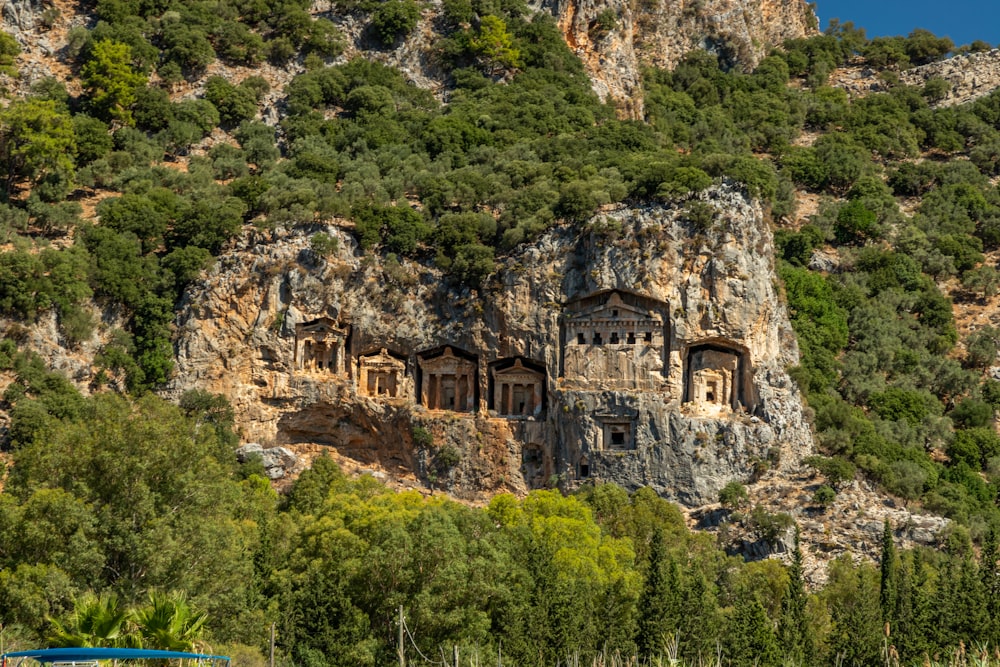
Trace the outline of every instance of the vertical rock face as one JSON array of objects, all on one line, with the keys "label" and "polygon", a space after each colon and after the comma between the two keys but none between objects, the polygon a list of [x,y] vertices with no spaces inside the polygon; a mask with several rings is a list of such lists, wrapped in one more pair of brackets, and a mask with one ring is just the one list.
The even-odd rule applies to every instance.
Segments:
[{"label": "vertical rock face", "polygon": [[625,117],[640,118],[643,114],[641,71],[643,66],[672,67],[690,50],[700,48],[716,53],[730,66],[752,68],[775,46],[787,39],[808,36],[816,31],[817,21],[812,9],[802,0],[541,0],[539,7],[551,12],[557,19],[567,42],[583,61],[592,79],[595,91],[604,99],[614,103]]},{"label": "vertical rock face", "polygon": [[207,281],[189,294],[177,340],[178,373],[172,392],[200,387],[225,394],[233,402],[245,440],[280,445],[323,443],[362,464],[407,473],[467,498],[504,489],[519,491],[555,483],[571,486],[587,479],[611,480],[629,488],[650,484],[665,496],[692,506],[715,500],[719,489],[731,479],[749,480],[763,465],[793,465],[813,447],[798,395],[784,369],[797,362],[797,350],[784,308],[775,292],[771,235],[760,208],[732,186],[722,186],[703,193],[698,224],[689,220],[687,204],[616,209],[597,216],[582,228],[557,227],[512,256],[479,294],[450,287],[433,270],[414,264],[383,266],[373,256],[360,256],[352,237],[337,227],[325,230],[341,240],[337,255],[323,260],[311,252],[305,232],[278,233],[272,238],[247,238],[241,248],[224,257]]}]

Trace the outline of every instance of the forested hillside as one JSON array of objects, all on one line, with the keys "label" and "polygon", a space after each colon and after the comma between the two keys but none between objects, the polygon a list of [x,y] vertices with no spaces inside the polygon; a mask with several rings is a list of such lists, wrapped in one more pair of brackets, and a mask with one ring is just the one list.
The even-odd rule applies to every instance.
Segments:
[{"label": "forested hillside", "polygon": [[[137,621],[153,593],[180,592],[173,609],[208,613],[200,639],[260,662],[268,624],[277,623],[280,658],[288,664],[384,664],[394,659],[397,607],[405,609],[410,657],[434,660],[457,644],[463,659],[539,665],[616,656],[716,658],[730,664],[870,664],[895,657],[907,664],[1000,641],[997,559],[1000,382],[991,374],[1000,344],[1000,323],[991,319],[1000,278],[995,267],[1000,239],[1000,92],[961,106],[937,107],[950,85],[938,77],[917,88],[899,84],[899,70],[989,45],[961,47],[926,32],[869,40],[849,23],[835,23],[821,36],[785,43],[751,72],[725,68],[707,51],[691,52],[675,69],[644,72],[645,119],[624,121],[600,99],[553,19],[514,0],[447,0],[438,8],[403,0],[337,3],[328,17],[310,14],[309,2],[96,2],[54,58],[70,75],[21,85],[18,66],[26,58],[14,37],[0,34],[0,60],[8,87],[1,115],[0,300],[6,478],[0,500],[0,620],[5,643],[122,641],[144,636]],[[583,225],[602,206],[618,202],[682,201],[702,234],[713,234],[712,219],[690,195],[728,178],[767,204],[780,253],[779,271],[803,358],[792,374],[807,397],[822,455],[810,461],[826,483],[815,492],[816,512],[858,475],[904,502],[955,520],[940,549],[895,554],[889,530],[881,569],[838,558],[823,589],[805,593],[798,564],[738,563],[702,534],[690,533],[676,509],[650,492],[596,485],[571,496],[540,490],[521,500],[501,495],[483,510],[391,491],[369,478],[350,480],[322,457],[280,500],[253,464],[235,464],[232,416],[223,400],[201,392],[186,393],[177,407],[155,397],[173,371],[172,326],[188,286],[246,229],[305,226],[336,219],[402,280],[412,262],[435,267],[471,294],[489,284],[499,261],[555,225]],[[361,39],[375,51],[392,51],[417,25],[424,11],[435,14],[427,55],[448,85],[432,93],[396,69],[361,57],[344,61],[342,25],[365,25]],[[71,354],[93,354],[93,370],[67,378],[31,350],[46,322]],[[878,71],[885,90],[855,99],[828,83],[837,68],[862,62]],[[725,498],[728,512],[772,540],[783,519],[751,509],[736,486]],[[280,92],[263,76],[204,76],[220,64],[232,68],[302,68]],[[311,252],[328,255],[335,240],[316,233]],[[956,322],[955,311],[983,316]]]},{"label": "forested hillside", "polygon": [[[191,393],[177,407],[152,396],[131,400],[106,393],[85,400],[22,356],[13,361],[24,375],[51,388],[43,405],[60,417],[38,417],[34,441],[18,446],[0,503],[0,601],[6,649],[37,645],[129,645],[232,653],[241,665],[263,665],[270,623],[276,624],[279,665],[388,665],[396,660],[399,609],[404,610],[406,658],[415,664],[435,663],[458,647],[461,664],[550,665],[574,660],[620,665],[636,657],[651,663],[679,657],[687,664],[880,664],[918,664],[927,656],[986,659],[999,636],[996,536],[990,533],[978,565],[966,531],[955,530],[942,549],[896,553],[888,525],[881,566],[856,563],[846,554],[832,562],[826,586],[806,592],[798,555],[788,567],[775,560],[746,563],[719,550],[712,536],[688,530],[678,509],[646,488],[630,495],[609,484],[566,497],[557,491],[535,491],[522,500],[503,494],[482,509],[387,488],[368,476],[351,481],[327,458],[318,458],[281,500],[253,462],[239,466],[233,460],[231,418],[224,403],[207,394]],[[755,510],[750,514],[762,536],[775,529],[775,521]]]}]

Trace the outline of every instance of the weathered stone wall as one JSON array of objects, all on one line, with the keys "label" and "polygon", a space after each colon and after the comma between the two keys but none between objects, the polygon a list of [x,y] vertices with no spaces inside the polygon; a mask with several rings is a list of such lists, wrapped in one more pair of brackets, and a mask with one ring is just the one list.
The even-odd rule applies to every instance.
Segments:
[{"label": "weathered stone wall", "polygon": [[[273,444],[324,443],[359,461],[433,477],[459,496],[503,487],[519,492],[555,479],[570,486],[586,478],[611,480],[630,488],[650,484],[666,496],[690,504],[710,502],[729,479],[750,479],[755,462],[769,458],[793,463],[812,448],[799,397],[783,369],[797,362],[797,348],[773,282],[771,235],[759,207],[730,185],[707,191],[701,198],[717,212],[711,229],[695,229],[682,205],[616,209],[597,216],[584,228],[557,227],[509,259],[481,293],[454,290],[431,269],[406,262],[401,271],[384,268],[375,258],[361,256],[350,233],[334,226],[325,230],[340,240],[339,252],[328,260],[314,257],[305,232],[253,233],[232,253],[221,258],[211,277],[189,293],[177,337],[178,374],[170,392],[196,387],[223,393],[233,401],[245,440]],[[293,362],[296,326],[323,317],[351,330],[352,369],[363,345],[385,347],[407,356],[407,368],[416,370],[420,353],[447,345],[476,357],[476,414],[426,409],[412,397],[373,399],[357,388],[357,377],[297,370]],[[563,304],[592,294],[614,296],[621,289],[625,299],[664,304],[667,355],[654,384],[621,383],[612,367],[596,367],[587,384],[566,383],[561,373]],[[686,349],[709,341],[727,341],[746,354],[754,401],[729,412],[711,414],[684,402]],[[488,369],[495,361],[515,357],[538,361],[545,370],[545,413],[504,420],[488,410]],[[434,434],[434,444],[421,453],[411,434],[414,424]]]}]

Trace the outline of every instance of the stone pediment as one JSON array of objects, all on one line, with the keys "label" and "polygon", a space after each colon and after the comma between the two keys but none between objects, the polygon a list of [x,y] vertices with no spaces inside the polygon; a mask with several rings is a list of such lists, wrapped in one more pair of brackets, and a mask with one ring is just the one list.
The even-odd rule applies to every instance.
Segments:
[{"label": "stone pediment", "polygon": [[371,352],[360,355],[360,361],[365,367],[376,368],[396,369],[404,372],[406,368],[406,361],[399,355],[394,354],[386,348],[382,348],[376,352]]},{"label": "stone pediment", "polygon": [[346,335],[346,327],[338,327],[336,321],[331,318],[326,317],[322,317],[308,322],[296,324],[296,334],[299,336],[309,334],[314,335],[333,334]]},{"label": "stone pediment", "polygon": [[361,394],[376,399],[387,399],[406,398],[410,395],[412,386],[410,380],[406,374],[407,365],[404,359],[398,357],[390,352],[386,348],[382,348],[378,351],[360,355],[358,361],[358,389]]},{"label": "stone pediment", "polygon": [[475,357],[466,352],[445,346],[442,351],[433,350],[418,355],[418,364],[420,371],[418,375],[418,390],[421,404],[431,410],[446,410],[460,412],[474,412],[478,396],[478,365]]},{"label": "stone pediment", "polygon": [[490,408],[503,417],[538,417],[543,413],[546,375],[543,364],[518,357],[499,360],[490,365]]},{"label": "stone pediment", "polygon": [[495,368],[491,369],[495,378],[507,381],[525,380],[526,381],[544,381],[545,373],[526,366],[520,358],[517,358],[513,365],[500,369]]},{"label": "stone pediment", "polygon": [[348,375],[348,364],[347,343],[349,326],[339,327],[334,319],[323,317],[295,325],[295,351],[294,358],[297,369],[312,372],[319,371],[344,375]]},{"label": "stone pediment", "polygon": [[644,320],[654,319],[662,322],[663,316],[658,310],[667,306],[648,297],[616,290],[597,293],[565,303],[566,316],[574,319],[607,320],[623,319]]},{"label": "stone pediment", "polygon": [[418,356],[418,362],[420,366],[424,371],[432,373],[443,372],[455,372],[455,370],[470,372],[474,371],[476,367],[476,362],[469,358],[469,354],[462,351],[456,352],[452,347],[446,346],[440,354],[431,357],[422,355]]}]

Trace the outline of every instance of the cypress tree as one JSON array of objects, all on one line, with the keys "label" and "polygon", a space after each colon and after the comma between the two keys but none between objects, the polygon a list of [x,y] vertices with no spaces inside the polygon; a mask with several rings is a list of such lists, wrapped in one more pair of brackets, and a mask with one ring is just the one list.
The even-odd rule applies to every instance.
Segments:
[{"label": "cypress tree", "polygon": [[995,526],[991,528],[984,541],[981,555],[980,570],[980,575],[986,601],[986,608],[989,620],[988,640],[991,645],[996,646],[1000,640],[1000,573],[997,566],[998,556],[998,537]]},{"label": "cypress tree", "polygon": [[930,591],[931,586],[928,565],[921,556],[919,551],[912,550],[901,553],[900,558],[896,620],[891,629],[891,642],[896,648],[902,664],[915,664],[934,652],[934,598]]},{"label": "cypress tree", "polygon": [[802,573],[802,555],[800,543],[800,530],[796,527],[793,557],[789,572],[789,582],[783,602],[778,636],[787,661],[797,665],[809,665],[813,663],[814,647],[808,628],[805,612],[807,600]]},{"label": "cypress tree", "polygon": [[680,630],[680,653],[689,664],[707,664],[715,654],[721,629],[721,620],[716,595],[702,573],[694,571],[685,576],[682,598],[677,618],[677,624]]},{"label": "cypress tree", "polygon": [[636,641],[637,649],[640,657],[649,660],[661,654],[667,635],[676,629],[676,617],[677,593],[679,585],[679,569],[676,563],[667,561],[663,531],[658,525],[652,535],[647,576],[640,600],[638,630]]},{"label": "cypress tree", "polygon": [[781,651],[772,624],[756,594],[749,590],[744,590],[738,597],[731,617],[729,621],[726,636],[725,651],[731,665],[735,667],[764,667],[781,664]]},{"label": "cypress tree", "polygon": [[891,525],[887,517],[884,522],[880,563],[880,604],[883,624],[893,624],[897,619],[897,614],[899,579],[899,561],[894,542]]},{"label": "cypress tree", "polygon": [[877,600],[878,580],[874,568],[867,565],[853,565],[848,557],[841,557],[831,565],[831,577],[824,593],[833,595],[830,604],[832,627],[829,639],[830,658],[843,664],[873,665],[879,663],[883,644],[883,626],[881,622],[881,611]]},{"label": "cypress tree", "polygon": [[959,562],[957,580],[953,582],[955,587],[951,600],[953,606],[950,617],[953,639],[964,642],[967,647],[989,635],[990,620],[987,610],[987,602],[978,567],[970,554]]}]

